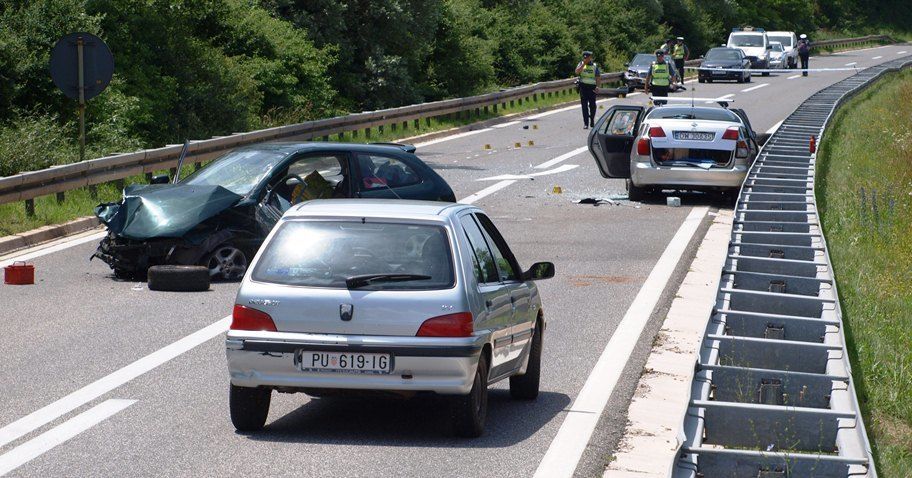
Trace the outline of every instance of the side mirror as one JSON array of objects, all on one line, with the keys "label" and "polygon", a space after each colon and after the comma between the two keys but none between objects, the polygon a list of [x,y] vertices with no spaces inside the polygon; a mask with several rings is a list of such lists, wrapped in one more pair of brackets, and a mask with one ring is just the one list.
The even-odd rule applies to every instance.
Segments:
[{"label": "side mirror", "polygon": [[549,279],[554,277],[555,273],[555,268],[553,263],[549,262],[539,262],[532,265],[528,271],[523,272],[522,277],[524,281],[531,281]]},{"label": "side mirror", "polygon": [[630,63],[624,63],[625,68],[626,67],[629,67]]},{"label": "side mirror", "polygon": [[704,59],[704,55],[700,55],[699,58],[700,59]]},{"label": "side mirror", "polygon": [[171,181],[170,180],[169,176],[166,174],[162,175],[158,175],[152,176],[150,183],[151,184],[167,184]]}]

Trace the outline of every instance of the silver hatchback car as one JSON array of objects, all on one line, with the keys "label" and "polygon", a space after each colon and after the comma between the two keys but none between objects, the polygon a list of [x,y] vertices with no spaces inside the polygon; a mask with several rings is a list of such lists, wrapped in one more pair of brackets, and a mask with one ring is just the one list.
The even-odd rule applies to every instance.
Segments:
[{"label": "silver hatchback car", "polygon": [[546,325],[536,281],[554,276],[554,264],[540,261],[524,272],[491,220],[479,209],[468,205],[396,200],[336,200],[307,202],[288,211],[266,239],[241,282],[226,343],[230,384],[230,413],[233,424],[240,432],[262,429],[267,418],[272,390],[316,395],[376,391],[407,397],[423,391],[452,396],[454,426],[458,435],[473,437],[482,434],[487,410],[487,386],[509,377],[511,395],[519,399],[537,398],[543,337]]}]

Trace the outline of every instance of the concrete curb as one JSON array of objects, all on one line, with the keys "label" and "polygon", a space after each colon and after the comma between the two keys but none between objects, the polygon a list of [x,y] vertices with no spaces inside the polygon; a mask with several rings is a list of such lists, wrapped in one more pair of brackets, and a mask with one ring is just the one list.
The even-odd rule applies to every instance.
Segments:
[{"label": "concrete curb", "polygon": [[667,477],[677,455],[680,427],[689,404],[691,382],[710,312],[715,305],[716,293],[721,277],[718,272],[724,263],[733,221],[733,211],[725,210],[718,213],[702,241],[689,271],[678,290],[653,346],[628,410],[628,424],[620,441],[615,459],[605,467],[604,478],[624,478]]},{"label": "concrete curb", "polygon": [[88,216],[67,222],[63,224],[46,226],[23,233],[2,237],[0,237],[0,255],[4,255],[18,250],[23,249],[56,239],[85,231],[96,227],[101,223],[96,216]]}]

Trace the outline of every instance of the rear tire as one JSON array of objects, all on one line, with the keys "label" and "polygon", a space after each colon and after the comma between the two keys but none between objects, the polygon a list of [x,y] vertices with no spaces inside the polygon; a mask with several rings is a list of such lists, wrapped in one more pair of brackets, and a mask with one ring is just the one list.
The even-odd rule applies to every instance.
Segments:
[{"label": "rear tire", "polygon": [[649,191],[645,188],[634,185],[631,179],[626,179],[626,186],[628,194],[628,198],[630,201],[641,202],[649,196]]},{"label": "rear tire", "polygon": [[243,278],[249,262],[247,255],[244,251],[230,243],[224,243],[213,249],[206,257],[203,262],[208,270],[211,280],[222,281],[237,281]]},{"label": "rear tire", "polygon": [[461,437],[470,438],[476,438],[482,435],[485,425],[488,401],[488,367],[486,355],[482,352],[474,378],[472,388],[467,395],[453,397],[453,422],[456,434]]},{"label": "rear tire", "polygon": [[210,290],[210,276],[209,271],[206,267],[198,266],[174,265],[157,265],[149,268],[147,274],[147,286],[149,290],[162,291],[189,292],[197,292]]},{"label": "rear tire", "polygon": [[541,322],[538,322],[534,331],[531,343],[531,349],[525,375],[512,376],[509,383],[511,396],[515,399],[526,400],[535,400],[539,394],[540,384],[541,358],[543,343],[543,339],[541,326]]},{"label": "rear tire", "polygon": [[271,398],[271,390],[258,388],[241,387],[230,384],[229,404],[231,420],[237,431],[244,432],[260,431],[265,424],[268,414]]},{"label": "rear tire", "polygon": [[752,76],[749,72],[744,81],[744,83],[750,83],[752,80]]}]

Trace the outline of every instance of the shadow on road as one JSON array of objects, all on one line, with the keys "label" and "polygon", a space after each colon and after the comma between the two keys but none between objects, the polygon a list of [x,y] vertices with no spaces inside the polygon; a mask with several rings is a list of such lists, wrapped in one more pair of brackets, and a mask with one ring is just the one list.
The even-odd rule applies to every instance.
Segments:
[{"label": "shadow on road", "polygon": [[642,201],[641,203],[645,205],[667,205],[667,197],[677,197],[681,198],[681,205],[693,207],[696,206],[707,206],[725,209],[731,209],[737,196],[737,192],[713,192],[663,190],[663,192],[651,195]]},{"label": "shadow on road", "polygon": [[476,439],[462,439],[454,436],[450,421],[449,402],[442,397],[425,397],[408,400],[337,398],[312,399],[294,411],[266,425],[262,432],[248,435],[248,439],[271,442],[324,443],[357,445],[361,446],[491,448],[507,447],[523,441],[533,435],[549,421],[570,405],[571,401],[566,394],[543,391],[535,401],[518,401],[511,398],[507,390],[493,388],[490,393],[485,435]]}]

